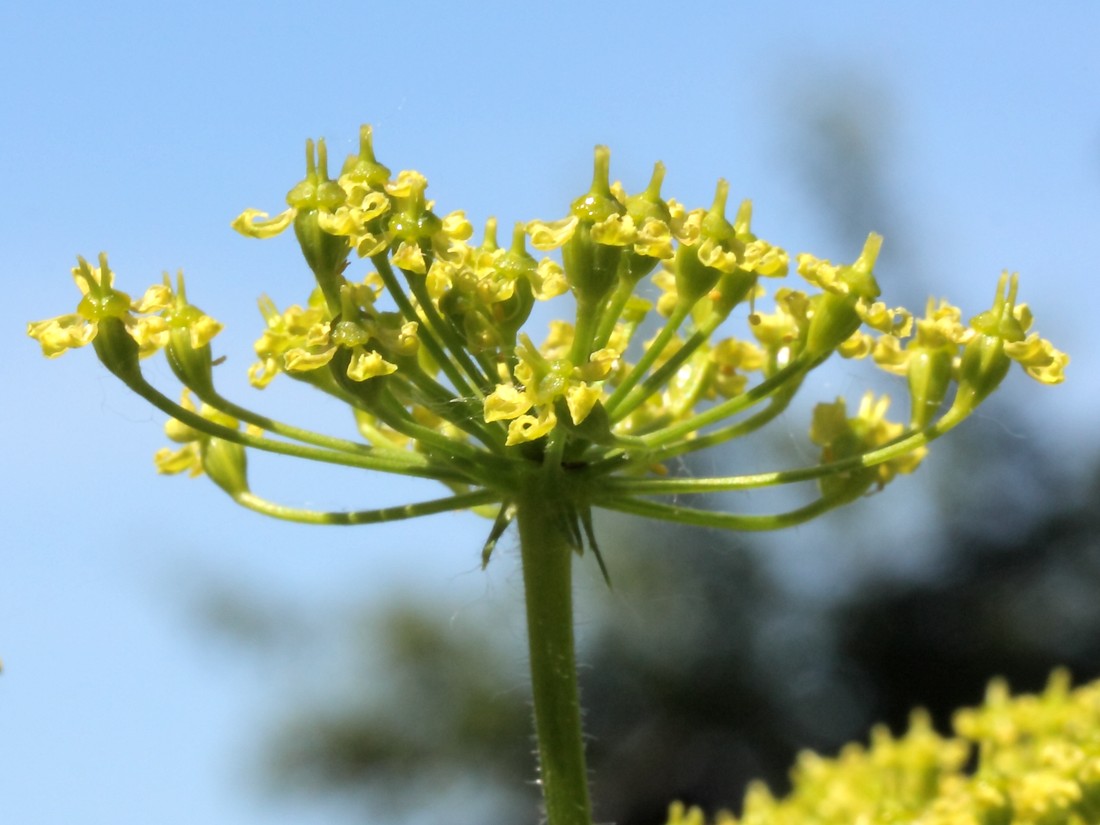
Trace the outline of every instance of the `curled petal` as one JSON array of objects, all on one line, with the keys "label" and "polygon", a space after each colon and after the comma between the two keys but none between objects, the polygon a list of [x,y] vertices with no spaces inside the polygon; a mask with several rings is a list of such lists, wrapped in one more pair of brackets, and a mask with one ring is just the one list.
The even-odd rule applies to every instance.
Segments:
[{"label": "curled petal", "polygon": [[351,356],[347,370],[347,375],[351,380],[359,382],[379,376],[391,374],[398,370],[397,366],[387,361],[377,351],[368,351],[358,348]]},{"label": "curled petal", "polygon": [[1005,353],[1021,364],[1032,378],[1046,384],[1058,384],[1064,381],[1064,371],[1069,361],[1068,355],[1058,350],[1048,341],[1039,337],[1037,333],[1031,333],[1025,340],[1018,342],[1006,342],[1004,346]]},{"label": "curled petal", "polygon": [[812,284],[830,292],[841,295],[846,295],[850,288],[840,277],[840,268],[825,260],[820,259],[808,253],[802,253],[797,256],[797,269],[800,275]]},{"label": "curled petal", "polygon": [[745,246],[742,268],[766,277],[782,277],[786,275],[789,267],[789,254],[784,250],[759,239],[750,242]]},{"label": "curled petal", "polygon": [[97,326],[76,313],[42,321],[29,323],[27,327],[28,335],[38,341],[42,348],[43,354],[48,358],[56,358],[68,350],[85,346],[93,340],[97,331]]},{"label": "curled petal", "polygon": [[525,391],[521,391],[511,384],[500,384],[496,390],[485,398],[484,407],[484,415],[486,422],[514,419],[531,409],[532,403]]},{"label": "curled petal", "polygon": [[610,373],[621,354],[618,350],[609,347],[593,352],[589,358],[589,362],[576,370],[576,376],[585,381],[603,380]]},{"label": "curled petal", "polygon": [[872,354],[873,361],[883,370],[895,375],[903,376],[907,374],[911,356],[909,351],[902,348],[900,341],[895,335],[885,335],[876,340]]},{"label": "curled petal", "polygon": [[553,429],[557,422],[556,416],[551,406],[547,405],[540,412],[537,418],[531,415],[522,415],[513,420],[509,427],[506,443],[507,446],[533,441],[547,434]]},{"label": "curled petal", "polygon": [[192,347],[197,349],[207,345],[222,329],[223,325],[209,316],[205,315],[201,315],[194,320],[189,326],[190,339]]},{"label": "curled petal", "polygon": [[856,311],[864,322],[878,331],[905,338],[911,334],[913,323],[912,315],[903,308],[888,308],[883,302],[876,302],[868,304],[861,298],[856,305]]},{"label": "curled petal", "polygon": [[378,236],[366,232],[356,236],[353,240],[357,253],[361,257],[371,257],[385,251],[388,245],[387,240],[382,236]]},{"label": "curled petal", "polygon": [[611,214],[608,218],[593,225],[591,230],[592,238],[596,243],[612,246],[625,246],[633,243],[638,237],[637,229],[632,218],[628,215]]},{"label": "curled petal", "polygon": [[578,219],[575,215],[568,218],[553,222],[547,222],[535,220],[528,223],[524,229],[531,238],[532,246],[541,251],[549,251],[564,245],[572,236],[578,224]]},{"label": "curled petal", "polygon": [[460,210],[451,213],[445,216],[442,221],[442,231],[448,238],[458,241],[464,241],[469,239],[473,234],[473,227],[470,221],[466,217],[464,212]]},{"label": "curled petal", "polygon": [[329,363],[335,354],[337,347],[332,346],[318,352],[311,352],[301,347],[288,350],[284,356],[284,369],[289,372],[303,372],[317,369]]},{"label": "curled petal", "polygon": [[341,206],[334,212],[318,211],[317,216],[317,222],[320,229],[328,234],[340,236],[351,236],[360,230],[363,224],[356,211],[345,206]]},{"label": "curled petal", "polygon": [[699,246],[696,254],[700,262],[704,265],[728,274],[734,272],[738,266],[738,258],[736,252],[726,250],[711,238],[707,237]]},{"label": "curled petal", "polygon": [[172,475],[187,472],[193,477],[202,474],[202,464],[199,443],[191,442],[176,450],[166,447],[159,449],[154,455],[154,462],[158,473]]},{"label": "curled petal", "polygon": [[837,351],[842,357],[852,359],[862,359],[872,354],[875,347],[875,339],[871,336],[857,329],[855,333],[838,346]]},{"label": "curled petal", "polygon": [[418,245],[405,242],[401,242],[393,257],[393,263],[403,270],[423,275],[427,274],[427,266],[422,251]]},{"label": "curled petal", "polygon": [[248,369],[247,373],[250,385],[258,389],[263,389],[273,380],[280,370],[276,359],[268,357],[260,361],[253,363]]},{"label": "curled petal", "polygon": [[385,191],[392,196],[402,198],[416,196],[424,192],[428,184],[426,177],[415,170],[401,170],[395,179],[385,184]]},{"label": "curled petal", "polygon": [[549,258],[544,258],[539,262],[536,272],[539,282],[534,289],[534,296],[537,300],[545,301],[568,292],[569,286],[564,274],[563,268],[555,261]]},{"label": "curled petal", "polygon": [[648,218],[639,231],[634,246],[634,251],[639,255],[666,260],[673,257],[674,251],[672,244],[673,236],[668,224],[658,218]]},{"label": "curled petal", "polygon": [[126,324],[127,330],[131,336],[138,345],[140,357],[146,357],[156,352],[168,344],[170,333],[168,323],[161,316],[150,316],[132,320]]},{"label": "curled petal", "polygon": [[569,386],[565,392],[565,400],[574,424],[580,424],[586,419],[603,394],[600,388],[586,383],[576,383]]},{"label": "curled petal", "polygon": [[160,312],[172,306],[174,302],[174,295],[169,285],[159,283],[148,288],[140,300],[131,305],[133,310],[140,313]]},{"label": "curled petal", "polygon": [[674,237],[683,245],[692,246],[699,242],[702,221],[707,211],[699,208],[686,213],[683,205],[670,199],[668,203],[671,215],[670,229]]},{"label": "curled petal", "polygon": [[247,209],[234,220],[231,225],[236,231],[247,237],[264,239],[276,236],[286,229],[294,220],[297,210],[293,208],[289,208],[273,218],[268,218],[268,213],[254,209]]}]

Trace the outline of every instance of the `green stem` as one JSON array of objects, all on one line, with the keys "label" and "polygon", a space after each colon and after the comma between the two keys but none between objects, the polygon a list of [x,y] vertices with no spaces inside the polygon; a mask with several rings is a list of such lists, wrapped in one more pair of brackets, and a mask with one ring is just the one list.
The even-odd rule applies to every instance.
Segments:
[{"label": "green stem", "polygon": [[571,564],[573,549],[568,518],[559,506],[560,488],[555,489],[554,480],[535,473],[517,504],[517,511],[525,591],[534,710],[540,767],[540,780],[549,825],[592,825],[582,733],[573,632]]},{"label": "green stem", "polygon": [[372,524],[413,518],[475,507],[500,500],[500,494],[492,491],[481,490],[412,504],[394,506],[366,511],[322,512],[284,506],[263,499],[247,491],[234,496],[238,504],[265,515],[292,522],[323,525],[349,525]]}]

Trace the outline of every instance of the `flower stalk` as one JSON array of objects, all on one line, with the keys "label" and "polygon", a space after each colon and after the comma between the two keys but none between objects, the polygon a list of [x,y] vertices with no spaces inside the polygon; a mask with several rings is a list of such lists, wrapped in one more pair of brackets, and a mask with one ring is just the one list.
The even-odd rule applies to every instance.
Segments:
[{"label": "flower stalk", "polygon": [[519,531],[525,598],[534,712],[539,758],[539,780],[543,793],[547,820],[556,825],[590,825],[591,817],[577,677],[572,608],[572,560],[575,544],[568,515],[549,503],[562,500],[559,487],[564,481],[559,471],[555,477],[535,474],[516,503],[516,519]]},{"label": "flower stalk", "polygon": [[[463,211],[437,215],[423,176],[411,170],[394,174],[375,157],[372,132],[362,128],[359,151],[331,178],[325,141],[307,142],[305,177],[287,193],[288,208],[276,217],[248,208],[231,225],[244,236],[269,239],[291,227],[315,284],[303,303],[280,309],[268,298],[259,300],[264,325],[249,378],[259,390],[283,374],[350,408],[361,437],[340,438],[264,415],[219,393],[212,342],[222,326],[192,304],[181,275],[153,285],[137,300],[119,289],[104,254],[95,267],[81,257],[72,273],[81,296],[75,312],[27,325],[48,358],[90,344],[113,375],[170,417],[165,433],[174,444],[154,456],[160,473],[206,475],[237,504],[272,518],[321,525],[361,525],[469,509],[494,521],[481,555],[485,564],[513,521],[517,523],[525,589],[540,776],[549,825],[591,825],[591,815],[576,674],[570,573],[573,555],[590,548],[606,578],[591,512],[603,509],[696,526],[746,531],[783,529],[847,504],[917,468],[932,442],[964,421],[1001,384],[1014,361],[1044,385],[1061,383],[1069,358],[1035,333],[1015,275],[1000,278],[993,306],[964,325],[961,310],[943,301],[929,304],[923,319],[883,303],[874,269],[883,238],[872,233],[852,264],[835,264],[804,253],[794,257],[801,286],[771,286],[789,275],[791,257],[753,231],[751,201],[742,201],[731,221],[725,214],[731,186],[721,179],[710,207],[691,209],[660,194],[665,171],[659,162],[642,192],[632,195],[610,177],[610,151],[597,146],[592,184],[562,219],[517,224],[508,249],[497,245],[495,219],[489,218],[480,244]],[[759,432],[785,412],[812,370],[833,357],[867,360],[899,379],[910,400],[907,423],[888,419],[889,398],[863,395],[853,413],[842,398],[817,404],[807,428],[821,458],[809,466],[709,478],[674,477],[667,461]],[[347,511],[310,510],[268,500],[253,490],[246,458],[252,450],[435,482],[441,495],[412,503]],[[804,501],[786,512],[759,514],[716,512],[690,505],[693,495],[804,484]],[[148,380],[142,361],[162,350],[183,391],[178,402]],[[545,335],[528,324],[534,304],[572,296],[572,319],[555,318]]]}]

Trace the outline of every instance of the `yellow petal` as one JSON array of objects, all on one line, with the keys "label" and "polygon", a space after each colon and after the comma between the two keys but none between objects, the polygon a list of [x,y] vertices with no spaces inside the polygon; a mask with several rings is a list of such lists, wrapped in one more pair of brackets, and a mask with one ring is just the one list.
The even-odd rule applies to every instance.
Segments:
[{"label": "yellow petal", "polygon": [[539,263],[536,271],[539,283],[534,291],[534,295],[537,300],[544,301],[565,294],[570,288],[564,275],[564,271],[560,264],[549,258],[543,258]]},{"label": "yellow petal", "polygon": [[148,288],[141,299],[133,304],[133,310],[140,313],[159,312],[172,306],[174,297],[171,288],[163,283]]},{"label": "yellow petal", "polygon": [[537,418],[530,415],[523,415],[513,420],[509,427],[506,446],[533,441],[545,435],[553,429],[557,422],[556,416],[551,406],[546,405]]},{"label": "yellow petal", "polygon": [[578,223],[578,219],[575,215],[555,222],[531,221],[526,225],[525,230],[531,238],[532,246],[541,251],[549,251],[564,245],[572,236]]},{"label": "yellow petal", "polygon": [[84,346],[93,340],[97,331],[97,326],[76,314],[72,314],[28,324],[27,329],[28,335],[40,343],[44,355],[48,358],[56,358],[68,350]]},{"label": "yellow petal", "polygon": [[221,330],[224,326],[209,316],[205,315],[201,315],[189,325],[189,330],[192,348],[200,348],[207,345]]},{"label": "yellow petal", "polygon": [[672,233],[668,225],[662,220],[655,218],[648,218],[644,223],[638,234],[633,250],[639,255],[666,260],[673,257]]},{"label": "yellow petal", "polygon": [[361,382],[374,377],[391,374],[398,370],[397,366],[387,361],[377,351],[367,351],[357,347],[349,362],[347,370],[347,375],[351,380]]},{"label": "yellow petal", "polygon": [[565,400],[574,424],[580,424],[586,419],[596,404],[601,399],[602,393],[600,388],[583,382],[570,385],[565,391]]},{"label": "yellow petal", "polygon": [[403,270],[425,275],[427,271],[426,263],[419,245],[401,242],[392,258],[394,264]]},{"label": "yellow petal", "polygon": [[1048,341],[1039,337],[1037,333],[1031,333],[1025,340],[1018,342],[1006,342],[1004,346],[1005,353],[1021,364],[1032,378],[1046,384],[1058,384],[1064,381],[1064,371],[1069,361],[1069,356],[1058,350]]},{"label": "yellow petal", "polygon": [[500,384],[495,391],[485,398],[484,407],[484,415],[486,422],[515,419],[531,408],[532,403],[525,391],[520,391],[512,384]]},{"label": "yellow petal", "polygon": [[605,219],[594,224],[591,230],[591,237],[596,243],[612,246],[625,246],[633,243],[638,237],[637,229],[632,218],[628,215],[612,214]]},{"label": "yellow petal", "polygon": [[317,369],[329,363],[333,357],[337,348],[333,346],[319,352],[311,352],[302,348],[295,348],[287,351],[284,357],[284,369],[289,372],[302,372]]},{"label": "yellow petal", "polygon": [[191,476],[196,476],[202,473],[202,465],[198,445],[193,442],[177,450],[173,450],[167,447],[159,449],[154,456],[154,461],[157,471],[162,474],[177,474],[183,472],[189,472]]},{"label": "yellow petal", "polygon": [[290,208],[273,218],[268,218],[268,213],[254,209],[247,209],[238,216],[231,224],[232,228],[247,237],[260,238],[270,238],[284,231],[293,221],[296,215],[296,209]]}]

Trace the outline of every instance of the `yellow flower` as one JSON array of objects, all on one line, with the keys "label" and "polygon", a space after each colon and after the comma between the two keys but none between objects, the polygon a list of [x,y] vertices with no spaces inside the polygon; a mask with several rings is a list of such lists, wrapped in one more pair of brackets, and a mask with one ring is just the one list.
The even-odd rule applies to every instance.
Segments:
[{"label": "yellow flower", "polygon": [[326,324],[326,312],[319,290],[315,290],[306,308],[295,304],[280,314],[270,299],[265,296],[259,300],[260,309],[267,323],[267,328],[253,346],[260,360],[249,369],[248,374],[251,383],[258,388],[266,387],[280,371],[287,369],[284,360],[288,353],[306,347],[308,343],[317,341],[316,331],[320,325]]},{"label": "yellow flower", "polygon": [[636,240],[633,248],[635,253],[643,256],[665,260],[671,259],[675,254],[672,242],[673,238],[670,227],[665,221],[652,217],[646,219],[638,231]]},{"label": "yellow flower", "polygon": [[[853,457],[887,444],[903,432],[903,425],[885,419],[890,402],[889,397],[884,395],[876,399],[873,393],[867,391],[862,398],[856,416],[848,418],[845,400],[838,398],[833,404],[819,404],[815,407],[810,432],[811,441],[822,447],[822,463],[828,463]],[[877,465],[822,478],[822,490],[827,493],[844,488],[857,489],[876,483],[881,488],[900,473],[912,473],[926,454],[924,447]]]},{"label": "yellow flower", "polygon": [[1068,355],[1057,349],[1048,341],[1039,337],[1038,333],[1028,332],[1033,324],[1033,316],[1027,304],[1022,302],[1014,307],[1013,313],[1027,337],[1020,341],[1005,341],[1005,353],[1023,366],[1028,375],[1044,384],[1058,384],[1064,381],[1064,371],[1069,361]]},{"label": "yellow flower", "polygon": [[[602,383],[612,371],[621,356],[619,351],[609,347],[593,352],[585,364],[575,367],[565,356],[572,344],[573,328],[564,322],[552,322],[551,332],[541,350],[537,349],[526,335],[521,336],[522,343],[515,350],[518,360],[513,374],[517,383],[502,383],[484,399],[484,417],[487,422],[509,420],[508,445],[537,439],[549,432],[558,423],[553,408],[557,399],[564,399],[574,425],[582,423],[603,397]],[[537,415],[526,414],[537,407]]]},{"label": "yellow flower", "polygon": [[27,334],[38,341],[46,358],[56,358],[68,350],[85,346],[95,340],[100,320],[110,317],[119,318],[138,346],[141,358],[150,355],[166,345],[169,337],[169,326],[167,321],[157,313],[170,307],[171,291],[160,285],[150,287],[140,301],[132,301],[129,296],[113,287],[113,274],[108,266],[105,253],[99,256],[100,267],[92,268],[84,258],[78,258],[79,265],[72,270],[73,277],[83,296],[75,313],[27,324]]}]

